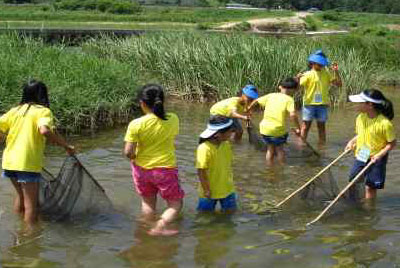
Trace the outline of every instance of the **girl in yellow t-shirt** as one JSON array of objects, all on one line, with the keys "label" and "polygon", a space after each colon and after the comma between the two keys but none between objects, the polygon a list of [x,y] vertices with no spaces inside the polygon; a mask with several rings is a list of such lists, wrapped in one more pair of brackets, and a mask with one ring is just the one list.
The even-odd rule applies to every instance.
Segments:
[{"label": "girl in yellow t-shirt", "polygon": [[395,133],[393,125],[391,121],[394,117],[394,113],[392,103],[378,90],[371,89],[364,91],[357,95],[348,96],[351,102],[359,103],[357,109],[360,113],[356,120],[356,136],[347,143],[346,149],[355,149],[355,161],[350,174],[350,181],[372,160],[373,163],[364,175],[366,187],[365,199],[371,199],[376,198],[377,189],[383,189],[384,187],[386,172],[386,165],[389,151],[395,147],[396,143]]},{"label": "girl in yellow t-shirt", "polygon": [[53,132],[53,115],[49,108],[49,102],[46,84],[38,81],[32,80],[23,86],[22,100],[18,106],[13,108],[5,114],[0,117],[0,132],[6,135],[6,145],[3,155],[2,165],[3,173],[3,177],[10,178],[13,185],[17,193],[14,203],[14,213],[22,214],[25,222],[30,225],[37,221],[38,192],[39,182],[41,178],[41,171],[43,167],[43,160],[46,138],[57,145],[64,147],[69,154],[74,154],[74,148],[66,143],[64,139]]},{"label": "girl in yellow t-shirt", "polygon": [[159,85],[153,84],[149,84],[142,87],[139,93],[139,98],[140,106],[145,115],[130,122],[125,137],[125,143],[124,154],[131,160],[132,174],[134,184],[137,192],[142,197],[142,213],[147,217],[153,217],[156,211],[157,194],[160,193],[161,197],[167,202],[167,208],[157,222],[154,228],[149,231],[149,235],[172,235],[177,233],[177,230],[168,230],[166,225],[176,219],[182,208],[184,193],[179,184],[174,142],[179,130],[179,121],[177,116],[172,113],[166,113],[164,109],[164,97],[163,88]]},{"label": "girl in yellow t-shirt", "polygon": [[248,105],[254,100],[258,98],[258,93],[257,88],[253,85],[246,85],[240,92],[238,97],[234,97],[222,100],[216,103],[211,107],[210,112],[211,117],[216,115],[228,117],[233,119],[235,131],[234,140],[236,141],[240,141],[242,137],[243,133],[243,129],[239,119],[244,120],[248,120],[250,119],[249,115],[245,115],[244,113],[247,112]]},{"label": "girl in yellow t-shirt", "polygon": [[221,210],[225,212],[232,212],[237,209],[236,200],[236,196],[233,183],[232,162],[232,152],[230,142],[228,141],[234,129],[234,124],[231,118],[220,116],[216,116],[210,119],[206,130],[200,134],[200,143],[196,152],[196,165],[200,182],[199,189],[199,200],[197,210],[203,212],[209,212],[214,211],[218,201],[221,206]]}]

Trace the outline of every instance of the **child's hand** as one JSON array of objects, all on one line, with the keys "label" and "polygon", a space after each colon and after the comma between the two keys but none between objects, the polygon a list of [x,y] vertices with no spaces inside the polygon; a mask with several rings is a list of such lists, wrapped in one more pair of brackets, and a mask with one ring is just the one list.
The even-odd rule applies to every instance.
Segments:
[{"label": "child's hand", "polygon": [[204,192],[204,196],[207,198],[211,198],[211,194],[210,190],[205,190]]},{"label": "child's hand", "polygon": [[334,62],[336,63],[333,63],[331,69],[334,71],[338,71],[338,63]]},{"label": "child's hand", "polygon": [[75,147],[71,145],[67,145],[67,147],[65,149],[68,155],[72,155],[71,156],[75,154]]},{"label": "child's hand", "polygon": [[352,150],[354,150],[356,143],[352,141],[349,141],[346,146],[345,149],[345,151]]}]

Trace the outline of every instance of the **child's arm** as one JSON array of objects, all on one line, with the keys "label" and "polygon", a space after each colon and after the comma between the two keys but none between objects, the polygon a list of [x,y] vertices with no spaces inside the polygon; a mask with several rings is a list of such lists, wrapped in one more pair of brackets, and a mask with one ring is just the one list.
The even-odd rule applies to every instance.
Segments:
[{"label": "child's arm", "polygon": [[75,148],[67,143],[64,138],[57,134],[53,132],[52,132],[50,128],[44,125],[45,126],[40,126],[39,130],[40,134],[44,135],[49,141],[60,146],[64,148],[69,155],[73,155],[75,152]]},{"label": "child's arm", "polygon": [[207,169],[197,169],[198,173],[199,181],[200,179],[201,186],[203,189],[204,194],[206,198],[210,198],[211,196],[210,187],[209,182],[207,176]]},{"label": "child's arm", "polygon": [[338,71],[338,64],[336,63],[335,62],[332,66],[333,76],[334,74],[334,81],[333,79],[332,84],[338,87],[341,87],[342,85],[342,81],[340,75]]},{"label": "child's arm", "polygon": [[348,150],[354,150],[354,149],[356,145],[357,136],[356,136],[352,138],[347,144],[345,148],[346,152]]},{"label": "child's arm", "polygon": [[127,158],[132,160],[136,158],[136,151],[137,143],[135,142],[136,143],[129,142],[125,142],[124,150],[124,154]]},{"label": "child's arm", "polygon": [[371,161],[374,162],[378,161],[379,160],[383,157],[391,150],[395,148],[397,142],[395,140],[391,142],[388,142],[386,146],[377,154],[371,157]]},{"label": "child's arm", "polygon": [[252,108],[256,105],[258,104],[258,100],[256,99],[254,100],[253,100],[249,106],[247,108],[247,112],[250,113]]},{"label": "child's arm", "polygon": [[296,111],[292,112],[291,111],[289,115],[291,122],[292,120],[292,123],[297,127],[294,130],[295,134],[299,136],[300,136],[300,127],[299,118]]},{"label": "child's arm", "polygon": [[250,118],[251,117],[247,115],[243,115],[236,112],[238,111],[234,110],[231,113],[231,117],[236,118],[238,118],[244,120],[249,120]]}]

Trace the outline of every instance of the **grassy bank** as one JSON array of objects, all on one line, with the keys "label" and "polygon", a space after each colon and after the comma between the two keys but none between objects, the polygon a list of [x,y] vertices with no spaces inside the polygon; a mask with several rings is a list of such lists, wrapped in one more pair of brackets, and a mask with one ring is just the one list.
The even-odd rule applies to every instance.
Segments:
[{"label": "grassy bank", "polygon": [[242,34],[226,35],[186,32],[182,33],[150,33],[143,36],[117,40],[109,39],[93,40],[84,44],[79,48],[69,48],[62,45],[48,45],[29,39],[20,40],[14,36],[0,35],[0,109],[3,111],[18,102],[20,95],[20,85],[31,76],[44,81],[49,85],[52,105],[61,126],[74,130],[84,127],[94,127],[105,124],[112,125],[117,118],[125,121],[130,111],[131,100],[135,93],[136,85],[148,82],[157,82],[164,85],[169,93],[191,100],[214,100],[234,95],[248,80],[252,80],[260,89],[263,94],[274,91],[280,80],[306,69],[306,59],[308,54],[318,48],[323,48],[331,60],[339,63],[344,84],[343,88],[333,88],[331,92],[332,103],[337,104],[346,100],[347,95],[373,85],[378,78],[387,80],[398,72],[400,64],[400,51],[392,47],[392,43],[372,38],[365,38],[353,36],[328,37],[316,39],[296,38],[283,39],[267,38]]},{"label": "grassy bank", "polygon": [[138,13],[130,15],[119,15],[94,11],[76,11],[54,10],[51,6],[45,5],[7,6],[9,5],[0,4],[0,20],[7,21],[68,21],[91,22],[101,21],[104,22],[164,22],[187,23],[217,23],[229,21],[242,21],[255,18],[278,17],[290,16],[294,13],[290,11],[242,10],[236,10],[220,8],[178,7],[143,7],[142,11]]},{"label": "grassy bank", "polygon": [[136,88],[135,82],[137,76],[132,66],[112,59],[106,59],[93,55],[82,53],[77,50],[62,46],[50,46],[30,39],[20,40],[14,36],[0,35],[0,93],[0,109],[2,113],[19,102],[21,94],[21,85],[30,78],[40,79],[48,85],[51,99],[51,107],[59,121],[59,126],[69,131],[75,131],[81,128],[95,128],[99,125],[112,125],[117,120],[123,120],[127,118],[129,111],[132,97]]}]

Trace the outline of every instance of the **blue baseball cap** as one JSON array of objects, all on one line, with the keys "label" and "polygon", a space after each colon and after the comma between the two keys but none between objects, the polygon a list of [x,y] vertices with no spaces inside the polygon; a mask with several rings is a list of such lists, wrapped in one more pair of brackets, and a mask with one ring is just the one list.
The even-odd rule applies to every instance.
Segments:
[{"label": "blue baseball cap", "polygon": [[329,64],[329,62],[327,58],[318,54],[313,54],[309,56],[308,61],[310,62],[319,64],[323,66],[328,66]]},{"label": "blue baseball cap", "polygon": [[248,97],[252,99],[257,99],[259,95],[258,96],[257,88],[253,85],[247,85],[242,89],[242,93],[246,95]]}]

